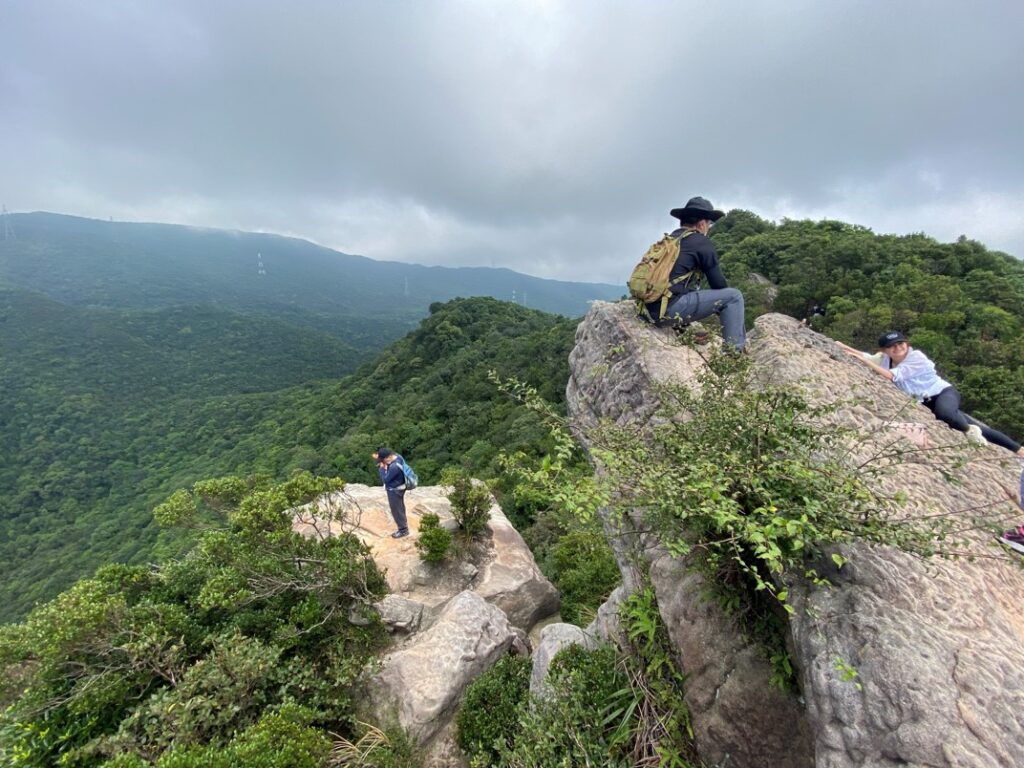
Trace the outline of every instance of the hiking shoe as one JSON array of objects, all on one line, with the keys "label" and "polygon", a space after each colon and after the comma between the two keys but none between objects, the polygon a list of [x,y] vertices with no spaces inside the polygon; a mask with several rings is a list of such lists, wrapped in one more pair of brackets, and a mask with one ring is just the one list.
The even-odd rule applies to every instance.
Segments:
[{"label": "hiking shoe", "polygon": [[969,441],[977,445],[986,445],[987,443],[980,427],[975,424],[970,424],[967,429],[966,434]]},{"label": "hiking shoe", "polygon": [[1024,526],[1018,526],[1018,527],[1005,532],[1000,536],[996,539],[1004,545],[1024,555]]},{"label": "hiking shoe", "polygon": [[391,534],[391,538],[396,539],[405,537],[409,535],[409,529],[400,530],[396,531]]}]

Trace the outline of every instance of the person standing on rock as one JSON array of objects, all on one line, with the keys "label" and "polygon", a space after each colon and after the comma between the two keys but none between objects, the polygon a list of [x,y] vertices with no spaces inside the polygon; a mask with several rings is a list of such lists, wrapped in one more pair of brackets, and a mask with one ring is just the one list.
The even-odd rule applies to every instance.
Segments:
[{"label": "person standing on rock", "polygon": [[[735,351],[742,351],[746,345],[744,297],[738,289],[729,287],[720,267],[717,252],[708,234],[712,224],[726,214],[715,209],[707,199],[698,196],[690,199],[684,207],[671,210],[670,214],[679,220],[680,226],[669,235],[679,240],[679,254],[670,274],[667,301],[659,300],[640,305],[642,318],[658,326],[670,325],[682,327],[717,313],[720,317],[724,339]],[[702,276],[707,278],[709,289],[700,289]]]},{"label": "person standing on rock", "polygon": [[385,447],[381,447],[376,451],[374,456],[378,464],[379,475],[386,492],[391,513],[397,526],[397,530],[391,535],[395,540],[409,535],[404,496],[406,491],[404,470],[397,454]]},{"label": "person standing on rock", "polygon": [[1024,458],[1024,448],[1006,435],[979,422],[960,410],[961,396],[956,388],[937,374],[934,363],[922,352],[911,347],[903,334],[898,331],[888,331],[879,338],[878,344],[880,357],[859,351],[842,343],[836,342],[843,350],[871,368],[874,372],[887,379],[933,412],[936,417],[952,428],[965,433],[972,442],[983,445],[988,442],[1005,448]]}]

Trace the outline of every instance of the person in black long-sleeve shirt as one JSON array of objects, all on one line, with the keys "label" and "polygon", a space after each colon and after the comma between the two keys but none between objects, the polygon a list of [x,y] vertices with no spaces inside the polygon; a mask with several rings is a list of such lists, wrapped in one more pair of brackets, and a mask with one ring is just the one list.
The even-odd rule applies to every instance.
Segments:
[{"label": "person in black long-sleeve shirt", "polygon": [[[720,268],[717,251],[707,235],[713,223],[725,214],[715,210],[709,201],[701,197],[694,197],[682,208],[673,209],[670,214],[680,220],[681,226],[670,235],[680,238],[680,252],[669,278],[673,281],[669,289],[672,295],[666,308],[664,316],[660,316],[661,300],[645,305],[650,321],[660,326],[669,324],[683,326],[714,314],[720,314],[725,341],[738,351],[743,350],[746,344],[743,294],[738,289],[730,288]],[[707,278],[709,289],[700,289],[702,275]]]}]

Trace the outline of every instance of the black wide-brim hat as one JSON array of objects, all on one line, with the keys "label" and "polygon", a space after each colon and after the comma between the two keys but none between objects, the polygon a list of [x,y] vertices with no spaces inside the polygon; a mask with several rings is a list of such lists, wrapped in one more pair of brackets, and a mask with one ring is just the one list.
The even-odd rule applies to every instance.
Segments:
[{"label": "black wide-brim hat", "polygon": [[681,220],[691,215],[697,215],[703,219],[707,219],[714,222],[726,215],[723,211],[715,210],[711,203],[707,199],[698,196],[690,199],[683,208],[675,208],[670,211],[670,215]]}]

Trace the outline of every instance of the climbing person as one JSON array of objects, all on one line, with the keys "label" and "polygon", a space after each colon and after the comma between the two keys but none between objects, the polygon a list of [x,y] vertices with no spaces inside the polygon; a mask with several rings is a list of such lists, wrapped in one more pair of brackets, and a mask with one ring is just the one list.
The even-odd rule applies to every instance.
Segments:
[{"label": "climbing person", "polygon": [[874,372],[891,381],[899,388],[927,407],[937,418],[951,427],[967,434],[968,439],[977,444],[991,443],[1005,448],[1024,458],[1024,448],[1006,435],[985,425],[960,410],[961,396],[956,388],[938,375],[934,363],[922,352],[910,346],[906,337],[900,331],[888,331],[880,336],[878,343],[879,352],[874,355],[860,351],[841,343],[837,342],[843,350],[871,368]]},{"label": "climbing person", "polygon": [[405,477],[401,457],[386,447],[381,447],[375,452],[374,457],[378,464],[379,475],[386,492],[391,513],[397,526],[397,530],[391,534],[392,538],[398,539],[409,535],[404,498],[406,490]]},{"label": "climbing person", "polygon": [[[743,294],[737,289],[730,288],[720,268],[717,251],[708,236],[709,229],[725,214],[715,209],[707,199],[698,196],[690,199],[684,207],[671,210],[670,215],[678,219],[680,226],[648,250],[628,282],[631,293],[637,300],[638,312],[643,319],[657,326],[669,325],[680,328],[714,314],[720,315],[724,340],[736,351],[743,351],[746,344]],[[674,261],[666,278],[650,276],[657,268],[655,262],[674,257]],[[700,289],[702,276],[707,278],[709,289]]]}]

